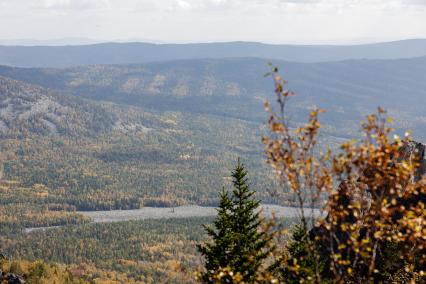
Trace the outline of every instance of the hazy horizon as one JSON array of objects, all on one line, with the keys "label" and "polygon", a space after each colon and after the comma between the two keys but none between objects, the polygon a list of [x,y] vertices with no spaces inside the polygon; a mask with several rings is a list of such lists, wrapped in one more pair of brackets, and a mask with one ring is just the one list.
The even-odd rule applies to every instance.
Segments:
[{"label": "hazy horizon", "polygon": [[379,0],[298,0],[271,0],[267,1],[249,0],[166,0],[159,1],[149,0],[45,0],[41,1],[31,0],[18,0],[14,1],[0,0],[0,25],[9,28],[0,30],[0,42],[26,41],[60,41],[66,39],[77,39],[76,44],[89,42],[138,41],[161,43],[186,43],[243,41],[279,44],[326,44],[345,45],[384,42],[407,39],[426,38],[426,0],[393,0],[389,1]]},{"label": "hazy horizon", "polygon": [[374,44],[398,42],[407,41],[426,40],[426,37],[422,38],[407,38],[395,39],[380,41],[369,40],[343,43],[335,42],[271,42],[261,41],[239,40],[215,41],[199,41],[177,42],[171,42],[152,39],[135,38],[123,39],[105,39],[83,38],[63,38],[41,39],[34,39],[30,38],[22,39],[0,39],[0,45],[5,46],[63,46],[70,45],[68,46],[88,45],[108,43],[146,43],[162,45],[163,44],[173,45],[174,44],[178,45],[191,44],[201,44],[224,43],[244,42],[245,43],[256,43],[270,45],[307,45],[320,46],[322,45],[339,46],[373,45]]}]

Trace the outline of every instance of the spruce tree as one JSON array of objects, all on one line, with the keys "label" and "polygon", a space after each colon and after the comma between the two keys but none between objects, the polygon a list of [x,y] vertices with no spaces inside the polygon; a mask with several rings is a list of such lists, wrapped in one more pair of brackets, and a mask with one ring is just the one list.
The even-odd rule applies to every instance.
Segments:
[{"label": "spruce tree", "polygon": [[234,275],[238,275],[244,283],[254,283],[256,278],[263,263],[272,249],[269,245],[272,238],[269,233],[261,231],[262,220],[259,211],[259,202],[254,197],[255,192],[251,190],[248,183],[247,172],[239,159],[237,165],[232,172],[233,184],[233,189],[231,198],[225,191],[222,192],[218,215],[214,223],[214,229],[206,226],[206,232],[213,239],[209,243],[199,246],[199,250],[204,256],[206,261],[205,266],[206,271],[203,275],[203,281],[207,283],[232,283],[232,277],[226,276],[222,277],[219,281],[216,277],[219,270],[224,269],[228,269]]},{"label": "spruce tree", "polygon": [[204,229],[211,239],[211,242],[206,243],[203,245],[198,245],[198,249],[205,258],[205,273],[203,273],[202,278],[203,282],[208,283],[212,283],[219,269],[227,267],[231,261],[232,257],[231,253],[233,244],[232,221],[231,216],[232,202],[227,191],[223,189],[220,195],[220,202],[218,210],[218,214],[213,224],[214,225],[214,229],[209,226],[204,225]]},{"label": "spruce tree", "polygon": [[[303,223],[296,226],[293,231],[292,236],[289,242],[287,247],[288,253],[287,263],[285,266],[281,276],[287,283],[300,283],[302,280],[306,282],[313,281],[315,278],[316,266],[315,268],[316,262],[315,256],[312,251],[312,244],[309,238],[309,234],[307,228]],[[321,260],[319,264],[319,269],[322,271],[324,265]],[[325,283],[329,282],[323,281]]]}]

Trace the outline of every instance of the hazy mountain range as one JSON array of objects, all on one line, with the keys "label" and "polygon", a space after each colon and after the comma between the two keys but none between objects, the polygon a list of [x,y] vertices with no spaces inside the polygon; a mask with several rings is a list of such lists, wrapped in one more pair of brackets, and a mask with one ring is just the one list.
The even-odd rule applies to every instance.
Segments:
[{"label": "hazy mountain range", "polygon": [[[255,172],[253,183],[264,200],[276,202],[265,192],[275,186],[273,176],[263,161],[261,138],[266,132],[267,115],[262,106],[267,98],[274,106],[273,78],[264,76],[270,69],[268,62],[279,67],[282,75],[289,83],[288,88],[298,93],[289,104],[288,110],[293,127],[304,122],[309,110],[316,106],[328,110],[321,117],[323,128],[320,145],[334,147],[348,139],[359,137],[360,120],[379,106],[385,107],[396,121],[397,131],[413,130],[415,139],[426,141],[426,61],[425,48],[420,48],[426,41],[416,40],[364,46],[342,47],[285,47],[298,52],[300,60],[314,59],[321,61],[317,51],[328,58],[371,57],[375,59],[353,59],[323,62],[298,62],[279,59],[282,53],[267,53],[264,48],[280,48],[276,46],[242,43],[191,45],[107,44],[87,46],[52,47],[0,47],[0,58],[16,61],[14,65],[37,66],[71,66],[65,68],[0,66],[0,118],[1,146],[11,154],[5,161],[7,178],[21,181],[28,186],[43,182],[51,189],[53,202],[70,204],[84,210],[112,208],[138,208],[141,204],[164,205],[177,200],[181,203],[213,204],[218,191],[226,180],[228,171],[237,157],[242,157],[251,172]],[[141,47],[148,48],[153,55],[136,51]],[[106,64],[128,60],[135,64]],[[257,58],[242,56],[252,54],[254,46]],[[131,46],[135,47],[133,53],[126,53]],[[88,200],[87,194],[99,197]],[[175,59],[186,56],[196,57],[188,59]],[[179,51],[167,53],[168,48]],[[140,63],[136,59],[143,61],[160,61]]]},{"label": "hazy mountain range", "polygon": [[120,39],[116,40],[108,41],[98,39],[75,37],[68,37],[66,38],[49,39],[45,40],[28,38],[18,39],[0,39],[0,45],[7,46],[58,46],[81,45],[87,45],[103,43],[108,42],[120,43],[131,42],[159,43],[165,43],[158,40],[139,38],[125,39]]},{"label": "hazy mountain range", "polygon": [[104,64],[131,64],[149,62],[188,59],[215,58],[246,57],[255,57],[300,62],[316,62],[335,61],[351,59],[389,59],[418,57],[426,55],[426,39],[417,39],[382,43],[346,46],[320,45],[276,45],[248,42],[205,43],[197,44],[163,44],[141,43],[105,43],[89,45],[63,46],[0,46],[0,64],[25,67],[67,67],[81,65]]}]

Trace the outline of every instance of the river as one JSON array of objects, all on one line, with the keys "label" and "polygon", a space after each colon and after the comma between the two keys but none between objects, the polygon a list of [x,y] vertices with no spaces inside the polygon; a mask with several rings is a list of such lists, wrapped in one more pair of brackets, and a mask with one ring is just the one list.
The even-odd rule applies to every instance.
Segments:
[{"label": "river", "polygon": [[[178,218],[201,217],[211,217],[216,216],[216,208],[212,207],[207,207],[192,205],[182,206],[172,208],[156,207],[144,207],[140,209],[128,210],[93,211],[78,211],[76,212],[92,219],[92,223],[116,222],[134,220],[158,219],[167,218]],[[300,217],[300,209],[293,207],[263,204],[261,208],[263,216],[269,218],[273,215],[278,218],[291,218]],[[62,227],[60,226],[54,226],[50,227],[26,228],[25,233]],[[321,212],[317,209],[314,209],[314,216],[319,216]],[[305,215],[310,216],[312,211],[309,209],[305,209]]]}]

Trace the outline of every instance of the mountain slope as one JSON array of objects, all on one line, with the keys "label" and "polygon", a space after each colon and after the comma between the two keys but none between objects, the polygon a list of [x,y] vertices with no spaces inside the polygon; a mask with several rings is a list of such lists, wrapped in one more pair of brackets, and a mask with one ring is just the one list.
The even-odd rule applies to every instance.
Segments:
[{"label": "mountain slope", "polygon": [[[268,70],[267,61],[263,59],[243,58],[233,59],[207,59],[149,63],[138,65],[100,65],[62,69],[28,69],[5,67],[0,67],[0,75],[8,76],[58,90],[63,90],[85,98],[143,107],[163,111],[181,111],[197,114],[207,114],[242,119],[259,123],[266,119],[261,105],[265,99],[273,100],[273,87],[271,79],[262,77]],[[323,118],[334,136],[349,137],[358,130],[358,121],[368,113],[374,112],[379,105],[389,109],[399,122],[399,127],[415,130],[423,137],[426,129],[423,107],[426,103],[426,57],[391,60],[352,60],[337,62],[313,63],[297,63],[275,60],[274,64],[280,67],[283,76],[290,82],[288,87],[298,93],[292,103],[292,115],[296,122],[304,119],[304,111],[316,105],[324,108],[328,111]]]},{"label": "mountain slope", "polygon": [[177,111],[164,111],[92,101],[58,92],[53,92],[38,86],[0,76],[0,118],[3,128],[0,138],[0,205],[24,204],[29,207],[75,208],[81,210],[131,209],[143,206],[161,206],[193,203],[213,205],[217,197],[217,189],[227,182],[228,171],[238,156],[246,158],[248,168],[257,173],[252,182],[259,188],[259,195],[267,200],[271,199],[263,188],[271,188],[274,182],[262,160],[259,124],[226,117]]},{"label": "mountain slope", "polygon": [[105,64],[128,64],[186,59],[244,57],[258,57],[299,62],[317,62],[334,61],[350,59],[389,59],[418,57],[426,55],[426,39],[417,39],[383,43],[346,46],[320,45],[277,45],[247,42],[208,43],[196,44],[161,44],[139,43],[106,43],[90,45],[70,46],[0,46],[0,64],[25,67],[68,67],[82,65]]},{"label": "mountain slope", "polygon": [[91,135],[105,131],[112,128],[114,117],[111,113],[107,113],[102,107],[86,102],[81,99],[64,96],[60,96],[38,86],[18,81],[0,76],[0,133],[3,137],[21,135],[27,133],[31,133],[45,135],[74,135],[78,134]]},{"label": "mountain slope", "polygon": [[[85,124],[96,108],[100,108],[113,117],[112,122],[99,117],[89,120],[95,123],[107,122],[105,130],[97,132],[86,126],[82,127],[89,135],[37,135],[40,131],[22,131],[15,141],[0,140],[3,151],[9,154],[4,167],[6,178],[21,181],[24,188],[42,184],[48,188],[49,198],[30,202],[43,202],[71,206],[83,210],[136,208],[149,205],[159,206],[190,203],[213,205],[219,188],[228,181],[228,171],[239,156],[253,174],[253,185],[261,199],[267,202],[277,202],[277,198],[267,193],[276,189],[273,174],[264,163],[260,137],[265,134],[264,123],[268,116],[261,106],[265,98],[274,101],[272,79],[262,77],[268,70],[265,60],[248,58],[218,59],[188,60],[137,65],[95,66],[61,69],[35,69],[0,67],[0,74],[58,91],[53,101],[64,107],[72,107]],[[320,145],[335,147],[344,140],[358,137],[360,120],[379,105],[386,107],[397,122],[398,131],[413,130],[415,139],[426,140],[426,117],[424,113],[426,82],[426,57],[410,59],[386,60],[358,60],[311,64],[276,61],[285,79],[290,81],[289,87],[299,93],[289,104],[289,113],[293,126],[304,122],[309,109],[316,105],[328,110],[320,117],[323,126]],[[24,94],[30,102],[33,86],[6,79],[16,90],[13,95]],[[16,110],[17,116],[37,104],[38,98],[34,103],[28,102]],[[27,203],[29,197],[24,193],[12,199]],[[285,195],[279,202],[290,202]],[[36,117],[44,118],[44,111]]]}]

